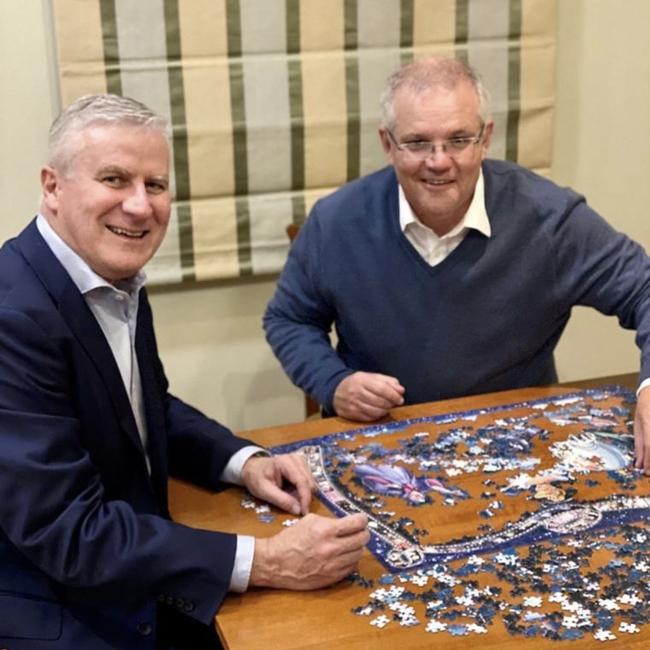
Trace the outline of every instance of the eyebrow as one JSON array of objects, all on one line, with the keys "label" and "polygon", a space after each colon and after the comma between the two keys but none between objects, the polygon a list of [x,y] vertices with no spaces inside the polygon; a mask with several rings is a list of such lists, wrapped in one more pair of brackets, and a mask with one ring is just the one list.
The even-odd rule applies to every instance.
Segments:
[{"label": "eyebrow", "polygon": [[[96,175],[100,176],[104,174],[118,174],[130,178],[134,175],[128,170],[118,165],[108,165],[103,167],[102,167],[97,171]],[[151,180],[162,181],[169,183],[169,175],[165,174],[148,176],[147,175],[147,180]]]},{"label": "eyebrow", "polygon": [[[472,137],[476,135],[473,131],[467,128],[460,128],[451,132],[440,140],[447,140],[462,137]],[[432,141],[432,138],[425,136],[418,132],[414,132],[410,133],[407,133],[402,136],[403,141]]]},{"label": "eyebrow", "polygon": [[107,173],[118,174],[122,175],[131,176],[130,172],[124,168],[117,165],[109,165],[102,167],[97,171],[97,175],[101,175]]}]

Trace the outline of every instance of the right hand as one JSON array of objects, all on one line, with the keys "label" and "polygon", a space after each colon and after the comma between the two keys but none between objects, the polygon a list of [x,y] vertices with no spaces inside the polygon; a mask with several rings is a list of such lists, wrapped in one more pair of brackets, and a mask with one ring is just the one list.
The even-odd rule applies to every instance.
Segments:
[{"label": "right hand", "polygon": [[358,371],[344,378],[336,388],[333,399],[333,407],[337,415],[351,420],[364,421],[372,421],[380,418],[387,414],[389,410],[404,403],[404,388],[396,378],[377,373],[370,373]]},{"label": "right hand", "polygon": [[367,517],[360,512],[340,519],[332,519],[309,513],[294,526],[286,529],[271,538],[256,538],[254,556],[249,585],[299,590],[309,590],[324,587],[337,582],[356,569],[364,548],[370,538],[367,526]]}]

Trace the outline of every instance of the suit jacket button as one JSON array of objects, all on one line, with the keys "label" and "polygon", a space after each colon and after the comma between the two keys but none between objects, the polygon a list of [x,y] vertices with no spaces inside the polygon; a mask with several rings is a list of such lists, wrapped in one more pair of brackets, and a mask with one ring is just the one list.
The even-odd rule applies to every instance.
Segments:
[{"label": "suit jacket button", "polygon": [[142,636],[150,636],[153,631],[153,630],[152,626],[148,623],[142,622],[137,625],[137,632]]},{"label": "suit jacket button", "polygon": [[187,601],[189,602],[185,602],[184,607],[184,611],[189,612],[187,613],[194,611],[195,608],[195,604],[192,602]]},{"label": "suit jacket button", "polygon": [[165,602],[166,604],[171,606],[174,604],[174,600],[172,596],[166,596],[165,598]]},{"label": "suit jacket button", "polygon": [[177,597],[175,603],[176,607],[179,609],[183,609],[185,602],[185,601],[183,598],[179,597]]}]

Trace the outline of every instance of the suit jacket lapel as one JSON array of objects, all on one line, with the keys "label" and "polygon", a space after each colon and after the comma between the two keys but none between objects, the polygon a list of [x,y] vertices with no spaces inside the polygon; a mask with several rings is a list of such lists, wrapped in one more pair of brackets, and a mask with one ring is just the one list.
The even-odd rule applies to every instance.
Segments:
[{"label": "suit jacket lapel", "polygon": [[166,388],[166,383],[156,348],[151,311],[145,289],[141,289],[140,295],[135,345],[146,415],[148,438],[148,452],[151,468],[151,479],[163,511],[167,513],[167,463]]},{"label": "suit jacket lapel", "polygon": [[109,397],[113,403],[121,426],[140,452],[144,452],[129,399],[126,393],[115,359],[99,325],[76,286],[40,235],[34,221],[18,236],[17,243],[22,254],[33,269],[56,303],[61,315],[94,364],[105,385]]}]

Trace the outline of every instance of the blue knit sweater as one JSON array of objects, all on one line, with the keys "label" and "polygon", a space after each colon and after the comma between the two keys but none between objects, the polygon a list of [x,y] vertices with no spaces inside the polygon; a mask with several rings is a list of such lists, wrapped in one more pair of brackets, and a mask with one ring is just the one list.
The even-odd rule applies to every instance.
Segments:
[{"label": "blue knit sweater", "polygon": [[[554,382],[557,377],[552,353],[575,305],[590,305],[607,315],[616,315],[623,327],[637,329],[637,343],[642,350],[641,378],[650,376],[650,262],[641,247],[613,229],[587,205],[583,197],[511,163],[490,160],[483,163],[486,205],[493,233],[489,239],[472,229],[460,245],[440,264],[431,268],[406,239],[399,226],[397,181],[391,166],[349,184],[316,204],[294,244],[264,318],[267,339],[292,381],[317,399],[331,415],[333,392],[340,381],[356,369],[393,375],[404,385],[406,404]],[[339,341],[335,352],[328,335],[334,323]]]}]

